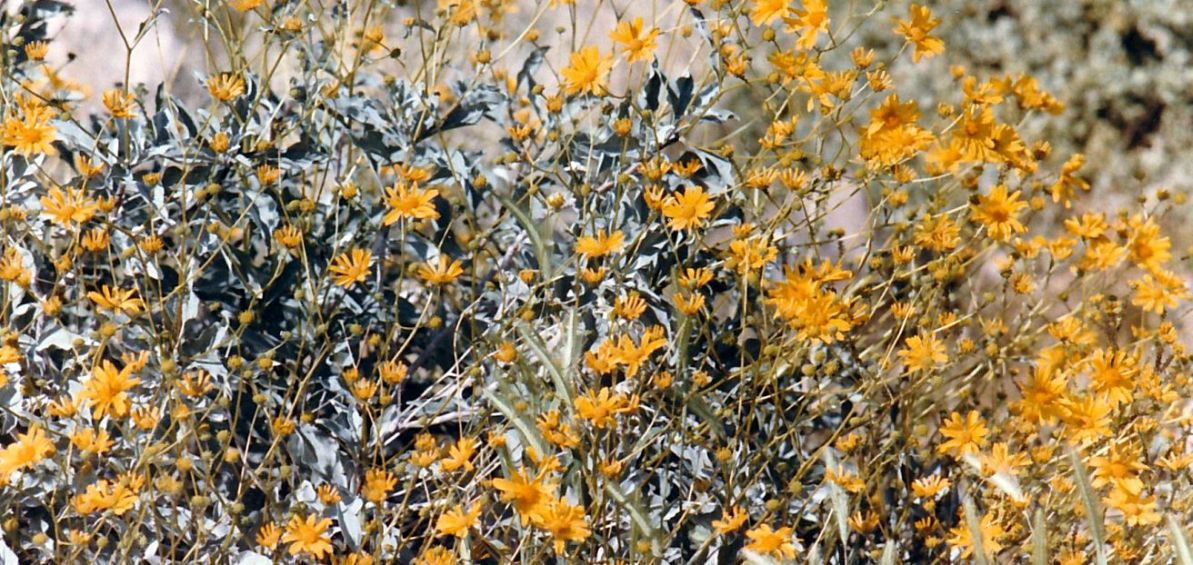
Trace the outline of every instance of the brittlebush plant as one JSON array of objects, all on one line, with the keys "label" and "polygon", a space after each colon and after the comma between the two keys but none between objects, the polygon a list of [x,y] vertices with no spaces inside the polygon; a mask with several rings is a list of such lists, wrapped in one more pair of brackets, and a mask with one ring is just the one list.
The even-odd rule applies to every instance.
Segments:
[{"label": "brittlebush plant", "polygon": [[[781,0],[664,2],[627,10],[607,2],[192,0],[172,3],[173,17],[201,30],[207,68],[195,75],[202,95],[185,100],[168,88],[111,78],[113,88],[90,94],[55,60],[57,22],[71,16],[65,1],[27,0],[4,11],[0,181],[1,553],[30,562],[628,563],[633,562],[1169,562],[1179,557],[1189,516],[1189,357],[1179,335],[1188,297],[1178,246],[1163,233],[1164,218],[1184,197],[1161,189],[1120,201],[1090,193],[1081,155],[1053,155],[1047,140],[1020,137],[1024,125],[1063,111],[1063,102],[1025,75],[974,76],[949,64],[938,15],[923,5]],[[152,19],[136,29],[118,28],[129,61],[165,21],[158,1]],[[916,75],[950,71],[957,89],[917,101]]]}]

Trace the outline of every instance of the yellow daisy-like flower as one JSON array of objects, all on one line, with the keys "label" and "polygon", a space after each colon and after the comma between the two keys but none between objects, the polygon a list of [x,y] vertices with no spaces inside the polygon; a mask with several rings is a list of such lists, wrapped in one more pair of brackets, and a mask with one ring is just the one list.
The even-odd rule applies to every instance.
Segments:
[{"label": "yellow daisy-like flower", "polygon": [[106,91],[102,94],[102,102],[105,107],[114,118],[123,119],[132,118],[133,116],[131,107],[134,99],[132,93],[114,89]]},{"label": "yellow daisy-like flower", "polygon": [[669,226],[675,230],[689,230],[701,226],[716,206],[700,186],[688,186],[683,193],[669,197],[663,207],[662,213],[669,221]]},{"label": "yellow daisy-like flower", "polygon": [[48,122],[52,116],[52,112],[38,101],[27,101],[19,98],[17,102],[22,109],[23,117],[11,116],[7,117],[0,126],[0,145],[13,147],[15,152],[26,157],[38,154],[53,155],[57,153],[52,144],[57,138],[56,128]]},{"label": "yellow daisy-like flower", "polygon": [[40,201],[43,207],[43,214],[50,217],[53,222],[65,227],[69,227],[73,224],[82,224],[94,217],[98,208],[97,204],[86,196],[82,188],[76,189],[67,188],[65,192],[57,187],[49,188],[47,196],[41,197]]},{"label": "yellow daisy-like flower", "polygon": [[441,285],[453,282],[463,274],[460,260],[452,260],[445,255],[440,255],[437,261],[433,262],[429,262],[420,266],[417,273],[419,277],[431,284]]},{"label": "yellow daisy-like flower", "polygon": [[255,540],[260,547],[271,550],[276,548],[282,536],[282,530],[276,526],[272,521],[263,525],[258,531]]},{"label": "yellow daisy-like flower", "polygon": [[991,238],[1000,241],[1006,241],[1014,234],[1026,232],[1026,228],[1018,219],[1019,213],[1029,205],[1025,202],[1019,201],[1020,191],[1010,193],[1005,185],[998,185],[991,189],[990,195],[977,197],[977,202],[971,206],[971,218],[976,222],[986,227]]},{"label": "yellow daisy-like flower", "polygon": [[554,539],[554,549],[557,554],[562,553],[567,542],[580,542],[588,538],[591,534],[583,508],[579,506],[570,504],[563,499],[559,499],[544,506],[540,512],[535,515],[535,526],[548,532]]},{"label": "yellow daisy-like flower", "polygon": [[767,26],[778,20],[787,16],[791,13],[790,0],[755,0],[749,12],[749,17],[754,24],[760,26]]},{"label": "yellow daisy-like flower", "polygon": [[0,452],[0,484],[6,482],[11,474],[15,471],[31,467],[55,452],[54,444],[39,426],[33,425],[24,433],[18,435],[17,441],[4,447]]},{"label": "yellow daisy-like flower", "polygon": [[598,230],[594,236],[582,236],[577,239],[574,252],[587,258],[597,258],[621,251],[624,246],[624,234],[619,230],[615,230],[608,234],[603,230]]},{"label": "yellow daisy-like flower", "polygon": [[642,17],[637,17],[631,22],[624,21],[619,23],[615,29],[609,34],[610,39],[622,45],[625,50],[627,62],[645,61],[651,58],[657,46],[658,29],[653,27],[645,30]]},{"label": "yellow daisy-like flower", "polygon": [[539,514],[555,494],[556,484],[544,480],[544,473],[540,472],[534,479],[529,478],[528,470],[524,469],[514,472],[510,479],[501,478],[493,479],[491,483],[494,489],[501,491],[500,500],[512,504],[518,513],[523,526],[529,524],[535,516]]},{"label": "yellow daisy-like flower", "polygon": [[294,515],[288,523],[281,541],[290,545],[289,550],[291,555],[306,554],[317,560],[321,559],[333,551],[330,538],[325,532],[331,524],[331,519],[318,519],[316,515],[312,514],[304,518]]},{"label": "yellow daisy-like flower", "polygon": [[127,391],[139,384],[140,380],[131,376],[131,366],[126,366],[119,371],[111,361],[105,360],[92,369],[91,378],[83,384],[83,388],[79,395],[79,400],[85,402],[90,406],[93,419],[98,420],[109,414],[117,418],[122,418],[128,414],[131,404]]},{"label": "yellow daisy-like flower", "polygon": [[223,73],[209,78],[207,84],[208,91],[213,98],[221,102],[227,102],[236,99],[245,93],[245,85],[244,80],[241,76],[230,73]]},{"label": "yellow daisy-like flower", "polygon": [[357,283],[364,282],[369,274],[372,257],[372,251],[356,248],[348,252],[336,256],[328,268],[332,275],[335,284],[342,287],[349,287]]},{"label": "yellow daisy-like flower", "polygon": [[944,51],[944,42],[938,38],[928,34],[940,23],[939,19],[932,18],[930,10],[925,6],[913,4],[909,7],[909,20],[896,20],[895,32],[904,37],[906,41],[914,45],[913,62],[918,62],[924,58],[929,58]]},{"label": "yellow daisy-like flower", "polygon": [[723,510],[721,518],[712,522],[712,526],[717,533],[723,535],[733,532],[741,528],[748,519],[748,514],[739,506],[735,506],[730,509]]},{"label": "yellow daisy-like flower", "polygon": [[124,290],[103,285],[100,291],[92,291],[88,293],[88,298],[99,308],[132,316],[140,312],[144,306],[143,301],[136,296],[136,289]]},{"label": "yellow daisy-like flower", "polygon": [[390,491],[396,486],[397,478],[390,472],[383,469],[373,469],[367,472],[365,480],[361,488],[362,497],[369,501],[379,504],[384,501]]},{"label": "yellow daisy-like flower", "polygon": [[977,453],[986,443],[986,437],[989,432],[983,420],[977,411],[972,410],[963,418],[958,412],[953,412],[940,428],[940,434],[950,439],[937,447],[939,453],[949,453],[959,457],[966,454]]},{"label": "yellow daisy-like flower", "polygon": [[796,548],[792,541],[793,528],[789,526],[773,529],[767,524],[762,524],[747,531],[746,535],[751,541],[744,548],[767,556],[776,555],[788,559],[795,558]]},{"label": "yellow daisy-like flower", "polygon": [[897,354],[905,363],[909,371],[915,372],[928,370],[948,361],[948,357],[945,353],[944,344],[930,334],[921,334],[923,335],[909,337],[906,341],[906,347],[898,352]]},{"label": "yellow daisy-like flower", "polygon": [[401,219],[432,220],[439,218],[439,214],[432,202],[439,192],[433,189],[420,190],[416,184],[409,184],[402,183],[385,189],[387,205],[390,209],[383,218],[382,223],[387,226],[391,225]]},{"label": "yellow daisy-like flower", "polygon": [[589,46],[571,54],[569,65],[561,71],[563,79],[562,87],[565,94],[570,95],[586,93],[598,96],[605,92],[608,76],[612,68],[612,54],[602,56],[598,47]]},{"label": "yellow daisy-like flower", "polygon": [[459,538],[464,537],[470,528],[477,524],[482,508],[481,503],[476,502],[466,512],[460,504],[439,517],[435,527],[439,536],[449,535]]}]

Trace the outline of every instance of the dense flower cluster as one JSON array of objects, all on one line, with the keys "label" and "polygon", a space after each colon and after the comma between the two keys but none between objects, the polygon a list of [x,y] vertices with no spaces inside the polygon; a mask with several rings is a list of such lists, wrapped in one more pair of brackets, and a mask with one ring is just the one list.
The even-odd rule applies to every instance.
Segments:
[{"label": "dense flower cluster", "polygon": [[[934,109],[903,90],[891,67],[948,58],[940,18],[924,5],[873,6],[812,0],[686,0],[652,11],[561,1],[441,0],[434,6],[365,1],[239,0],[182,3],[213,42],[202,101],[181,100],[163,88],[119,84],[95,98],[45,61],[55,48],[47,23],[72,12],[59,0],[26,0],[0,20],[5,49],[0,87],[0,490],[4,556],[50,562],[602,562],[1169,562],[1188,563],[1190,357],[1180,335],[1188,297],[1185,258],[1162,226],[1185,195],[1161,189],[1115,208],[1093,197],[1083,155],[1055,155],[1047,139],[1030,139],[1018,124],[1064,111],[1064,103],[1026,74],[973,75],[958,65]],[[894,49],[873,48],[854,33],[877,22]],[[120,32],[131,55],[154,22]],[[613,18],[604,33],[586,23]]]}]

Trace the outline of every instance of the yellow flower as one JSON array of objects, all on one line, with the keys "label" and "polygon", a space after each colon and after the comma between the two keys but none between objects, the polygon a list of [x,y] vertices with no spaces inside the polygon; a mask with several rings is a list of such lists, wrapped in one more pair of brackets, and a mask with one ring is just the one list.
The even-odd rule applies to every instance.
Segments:
[{"label": "yellow flower", "polygon": [[1105,396],[1091,394],[1082,398],[1064,399],[1066,411],[1063,415],[1063,421],[1068,428],[1070,440],[1077,443],[1084,443],[1112,435],[1110,414],[1113,408]]},{"label": "yellow flower", "polygon": [[864,490],[865,484],[857,475],[850,471],[842,469],[839,472],[830,468],[826,468],[825,475],[826,480],[839,486],[849,493],[857,494]]},{"label": "yellow flower", "polygon": [[341,254],[334,258],[328,269],[332,274],[335,285],[343,287],[349,287],[357,283],[364,282],[369,274],[372,257],[371,251],[359,248],[355,248],[348,252]]},{"label": "yellow flower", "polygon": [[[986,514],[980,520],[978,526],[983,551],[988,555],[996,555],[1003,547],[1000,542],[1001,538],[1005,536],[1006,532],[993,516]],[[959,526],[950,529],[951,536],[947,541],[949,545],[962,550],[961,558],[966,559],[972,555],[975,547],[971,529],[963,516]]]},{"label": "yellow flower", "polygon": [[382,380],[388,384],[394,385],[399,383],[407,377],[408,368],[404,363],[393,361],[386,361],[380,365],[379,370]]},{"label": "yellow flower", "polygon": [[13,472],[31,467],[54,453],[55,449],[54,445],[40,426],[34,424],[26,432],[18,435],[15,442],[4,447],[0,452],[0,484],[5,484]]},{"label": "yellow flower", "polygon": [[748,520],[748,514],[739,506],[735,506],[730,509],[723,510],[721,518],[712,522],[712,526],[718,534],[723,535],[736,531]]},{"label": "yellow flower", "polygon": [[915,372],[928,370],[948,361],[944,345],[930,333],[920,335],[907,338],[905,348],[896,353],[904,362],[908,370]]},{"label": "yellow flower", "polygon": [[367,472],[365,480],[361,488],[361,494],[363,498],[376,504],[381,504],[386,498],[388,494],[396,485],[397,479],[392,473],[383,469],[372,469]]},{"label": "yellow flower", "polygon": [[591,421],[593,426],[598,429],[610,427],[615,424],[615,415],[629,413],[637,408],[637,397],[627,399],[622,393],[612,393],[608,387],[603,387],[598,391],[591,389],[584,395],[576,398],[574,402],[577,414],[582,418]]},{"label": "yellow flower", "polygon": [[1116,483],[1108,496],[1103,499],[1106,505],[1122,514],[1124,520],[1129,526],[1152,525],[1160,522],[1161,516],[1156,510],[1156,496],[1142,496],[1142,484],[1122,483]]},{"label": "yellow flower", "polygon": [[1089,357],[1089,364],[1091,372],[1090,381],[1090,387],[1096,392],[1105,395],[1107,403],[1112,407],[1124,404],[1130,403],[1135,386],[1133,379],[1137,372],[1135,356],[1123,351],[1099,349]]},{"label": "yellow flower", "polygon": [[445,255],[440,255],[437,261],[433,262],[429,262],[420,266],[417,272],[418,276],[429,283],[439,285],[447,284],[453,282],[463,274],[460,260],[451,260]]},{"label": "yellow flower", "polygon": [[276,183],[281,176],[281,169],[267,164],[262,164],[256,170],[258,179],[262,184],[267,186]]},{"label": "yellow flower", "polygon": [[983,467],[988,474],[998,474],[1015,475],[1018,468],[1026,464],[1027,460],[1027,456],[1021,452],[1011,453],[1009,446],[1006,442],[999,442],[991,445],[991,453],[981,455],[981,462]]},{"label": "yellow flower", "polygon": [[685,315],[690,316],[694,316],[702,310],[706,301],[704,296],[700,293],[694,292],[687,296],[680,292],[676,292],[672,297],[677,309]]},{"label": "yellow flower", "polygon": [[333,552],[330,537],[324,534],[331,524],[331,519],[318,519],[316,515],[312,514],[302,519],[297,515],[293,516],[286,526],[282,542],[290,544],[289,551],[291,555],[307,554],[318,561]]},{"label": "yellow flower", "polygon": [[[323,484],[317,489],[316,493],[319,500],[326,505],[333,505],[338,503],[343,499],[336,487],[330,484]],[[366,476],[366,484],[362,486],[362,494],[368,485],[368,476]],[[384,500],[384,494],[381,499]],[[387,488],[393,488],[391,486]]]},{"label": "yellow flower", "polygon": [[1051,187],[1052,202],[1063,202],[1065,208],[1070,208],[1070,200],[1077,190],[1089,192],[1090,188],[1089,183],[1075,174],[1085,163],[1085,156],[1079,153],[1071,156],[1069,160],[1064,163],[1057,181]]},{"label": "yellow flower", "polygon": [[442,546],[435,546],[424,549],[415,559],[414,565],[456,565],[457,561],[454,555],[446,548]]},{"label": "yellow flower", "polygon": [[934,19],[929,9],[925,6],[913,4],[909,8],[909,20],[896,20],[896,27],[895,32],[904,37],[906,41],[914,45],[913,62],[917,63],[923,58],[929,58],[944,51],[944,43],[939,39],[928,34],[940,23],[940,19]]},{"label": "yellow flower", "polygon": [[73,433],[70,438],[73,446],[81,451],[88,452],[97,455],[101,455],[107,452],[111,447],[113,443],[106,431],[102,430],[98,431],[88,428],[84,428]]},{"label": "yellow flower", "polygon": [[148,431],[153,429],[157,424],[160,419],[161,413],[160,409],[154,407],[150,408],[136,408],[131,411],[131,416],[135,425],[142,430]]},{"label": "yellow flower", "polygon": [[255,539],[257,544],[261,547],[272,550],[276,548],[282,536],[282,531],[272,521],[265,524],[259,529]]},{"label": "yellow flower", "polygon": [[827,6],[825,0],[803,0],[804,8],[795,10],[794,17],[784,16],[783,19],[787,26],[788,31],[793,32],[798,31],[802,33],[795,44],[798,49],[807,50],[814,47],[820,32],[828,32],[829,19],[827,12]]},{"label": "yellow flower", "polygon": [[142,300],[136,296],[136,289],[126,290],[114,289],[104,284],[99,291],[92,291],[88,293],[88,298],[100,308],[115,312],[122,312],[130,316],[139,313],[144,306]]},{"label": "yellow flower", "polygon": [[502,501],[512,504],[518,513],[523,526],[529,524],[535,516],[539,515],[549,500],[554,496],[556,485],[544,480],[544,473],[540,472],[533,480],[529,478],[528,471],[524,468],[513,473],[510,479],[500,478],[492,480],[492,487],[501,492],[500,497]]},{"label": "yellow flower", "polygon": [[1026,228],[1018,219],[1019,213],[1029,205],[1025,202],[1019,201],[1020,191],[1010,193],[1005,185],[998,185],[993,188],[988,196],[977,196],[977,203],[971,206],[971,218],[976,222],[986,227],[990,237],[996,240],[1005,241],[1009,239],[1011,235],[1025,232]]},{"label": "yellow flower", "polygon": [[624,246],[624,234],[619,230],[613,231],[607,235],[604,230],[598,230],[594,236],[582,236],[578,238],[575,247],[575,252],[587,258],[598,258],[603,256],[621,251]]},{"label": "yellow flower", "polygon": [[132,118],[133,116],[131,107],[134,99],[133,94],[125,91],[113,89],[105,91],[102,95],[102,103],[108,111],[114,118],[123,119]]},{"label": "yellow flower", "polygon": [[992,109],[987,106],[973,106],[963,114],[960,124],[952,130],[948,151],[951,155],[929,155],[930,159],[938,159],[952,163],[963,161],[990,162],[999,162],[1000,158],[995,149],[995,135],[996,125]]},{"label": "yellow flower", "polygon": [[547,504],[535,516],[535,526],[549,533],[554,539],[554,549],[556,554],[562,553],[567,542],[582,542],[590,536],[590,531],[583,508],[568,503],[563,499],[558,499]]},{"label": "yellow flower", "polygon": [[790,0],[754,0],[749,16],[751,20],[755,25],[762,26],[767,26],[778,20],[787,16],[791,13]]},{"label": "yellow flower", "polygon": [[7,247],[2,257],[0,257],[0,280],[10,281],[14,282],[19,281],[31,275],[24,265],[24,259],[16,247]]},{"label": "yellow flower", "polygon": [[552,410],[540,415],[536,422],[537,427],[547,441],[553,444],[566,449],[578,445],[580,440],[578,436],[569,424],[560,422],[561,417],[558,410]]},{"label": "yellow flower", "polygon": [[138,493],[145,480],[139,476],[125,475],[116,481],[100,480],[88,486],[84,492],[73,499],[72,504],[77,512],[83,515],[110,510],[117,516],[123,515],[134,507],[138,499]]},{"label": "yellow flower", "polygon": [[1171,240],[1167,237],[1160,235],[1160,228],[1151,217],[1144,221],[1137,215],[1126,222],[1130,240],[1128,247],[1132,261],[1142,268],[1151,271],[1156,271],[1171,258]]},{"label": "yellow flower", "polygon": [[229,5],[238,11],[243,12],[255,9],[263,4],[265,0],[229,0]]},{"label": "yellow flower", "polygon": [[145,253],[151,255],[156,254],[164,248],[164,241],[156,235],[152,234],[142,238],[138,243],[138,247]]},{"label": "yellow flower", "polygon": [[65,192],[56,187],[49,189],[48,195],[40,198],[44,214],[49,216],[54,222],[68,228],[72,223],[81,224],[86,222],[93,218],[99,206],[87,197],[82,188],[76,189],[67,188]]},{"label": "yellow flower", "polygon": [[607,85],[608,75],[612,67],[612,54],[602,56],[598,47],[589,46],[571,54],[569,65],[560,71],[563,77],[562,88],[567,95],[574,95],[584,93],[595,95],[603,94]]},{"label": "yellow flower", "polygon": [[230,73],[223,73],[209,78],[207,82],[207,87],[211,96],[215,99],[221,102],[227,102],[239,97],[245,93],[245,83],[241,76]]},{"label": "yellow flower", "polygon": [[951,218],[941,213],[941,215],[927,217],[915,225],[915,246],[921,246],[931,252],[947,252],[957,247],[963,241],[960,237],[960,228]]},{"label": "yellow flower", "polygon": [[107,231],[102,228],[97,228],[87,232],[82,239],[80,244],[87,250],[93,252],[99,252],[107,249],[110,242],[110,238]]},{"label": "yellow flower", "polygon": [[1137,476],[1139,472],[1148,470],[1148,466],[1140,461],[1140,455],[1137,449],[1131,446],[1113,445],[1105,456],[1095,456],[1090,458],[1089,465],[1092,470],[1091,477],[1091,485],[1095,488],[1101,488],[1108,485],[1126,484],[1137,491],[1143,488],[1144,484]]},{"label": "yellow flower", "polygon": [[1145,311],[1163,314],[1167,309],[1176,307],[1180,299],[1188,298],[1188,292],[1185,287],[1185,283],[1174,273],[1159,269],[1153,274],[1145,274],[1141,279],[1133,281],[1129,284],[1134,290],[1132,304],[1140,307]]},{"label": "yellow flower", "polygon": [[785,559],[793,559],[797,550],[791,540],[793,531],[793,527],[784,527],[774,530],[767,524],[762,524],[747,531],[746,535],[751,541],[744,548],[766,556],[780,556]]},{"label": "yellow flower", "polygon": [[777,248],[769,244],[760,237],[746,239],[739,239],[730,243],[729,253],[730,258],[726,266],[732,266],[739,275],[745,277],[752,272],[762,269],[777,257],[778,252]]},{"label": "yellow flower", "polygon": [[434,199],[440,193],[435,189],[420,190],[416,184],[400,183],[394,186],[385,189],[389,210],[383,218],[382,223],[387,226],[391,225],[401,219],[438,219],[440,215],[433,204]]},{"label": "yellow flower", "polygon": [[1021,399],[1015,403],[1014,407],[1025,420],[1031,423],[1042,423],[1051,424],[1064,414],[1064,407],[1062,403],[1066,389],[1066,384],[1064,373],[1056,369],[1053,365],[1041,362],[1034,370],[1030,379],[1019,387]]},{"label": "yellow flower", "polygon": [[645,312],[648,304],[642,299],[637,291],[631,291],[628,295],[617,297],[612,311],[613,315],[628,320],[635,320]]},{"label": "yellow flower", "polygon": [[350,389],[353,395],[359,402],[366,403],[371,399],[379,388],[377,382],[368,380],[359,380],[351,383]]},{"label": "yellow flower", "polygon": [[688,186],[682,194],[668,197],[661,212],[669,221],[669,226],[675,230],[689,230],[701,226],[716,206],[700,186]]},{"label": "yellow flower", "polygon": [[286,225],[279,228],[274,231],[274,238],[279,244],[288,249],[295,249],[301,245],[302,239],[302,234],[294,225]]},{"label": "yellow flower", "polygon": [[36,154],[55,155],[56,151],[52,144],[57,138],[56,128],[49,123],[53,113],[38,102],[32,101],[25,102],[18,98],[18,103],[23,109],[23,118],[12,115],[7,117],[0,126],[0,145],[13,147],[16,153],[29,157]]},{"label": "yellow flower", "polygon": [[140,379],[131,377],[130,367],[126,366],[118,371],[111,361],[105,360],[93,367],[90,379],[83,383],[83,387],[79,394],[79,400],[87,403],[91,409],[93,419],[98,420],[109,414],[116,418],[122,418],[128,414],[131,404],[127,391],[139,384]]},{"label": "yellow flower", "polygon": [[475,526],[478,522],[482,507],[481,502],[475,502],[466,512],[461,505],[457,505],[453,508],[439,517],[435,526],[438,536],[450,535],[459,538],[463,538],[471,527]]},{"label": "yellow flower", "polygon": [[505,341],[500,344],[497,351],[493,355],[496,360],[502,363],[511,363],[518,358],[518,352],[514,343],[510,341]]},{"label": "yellow flower", "polygon": [[643,30],[643,21],[642,17],[637,17],[631,22],[621,21],[610,35],[610,39],[622,45],[625,49],[627,62],[645,61],[650,59],[657,46],[656,39],[660,31],[654,26],[647,30]]},{"label": "yellow flower", "polygon": [[44,59],[48,53],[49,44],[45,41],[33,41],[26,44],[24,48],[25,55],[29,60],[36,61],[40,61]]},{"label": "yellow flower", "polygon": [[914,495],[925,500],[934,499],[950,487],[951,483],[948,479],[940,475],[931,475],[933,476],[917,479],[912,484],[912,490]]},{"label": "yellow flower", "polygon": [[451,472],[460,469],[471,471],[475,468],[471,460],[479,443],[473,438],[463,437],[448,449],[448,455],[440,463],[442,469],[447,472]]},{"label": "yellow flower", "polygon": [[958,412],[953,412],[950,416],[939,428],[940,435],[950,438],[937,447],[937,451],[941,453],[950,453],[957,457],[971,453],[977,453],[986,443],[986,437],[989,433],[982,418],[976,410],[972,410],[963,418]]}]

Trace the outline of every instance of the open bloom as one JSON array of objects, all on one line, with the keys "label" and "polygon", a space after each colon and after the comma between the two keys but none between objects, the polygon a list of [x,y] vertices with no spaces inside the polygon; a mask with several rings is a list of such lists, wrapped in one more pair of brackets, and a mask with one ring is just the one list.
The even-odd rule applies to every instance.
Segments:
[{"label": "open bloom", "polygon": [[334,258],[328,269],[331,273],[335,284],[342,287],[349,287],[356,283],[365,281],[369,273],[372,254],[369,250],[356,248],[346,253],[341,254]]},{"label": "open bloom", "polygon": [[565,94],[572,95],[586,93],[594,95],[599,95],[603,94],[607,85],[608,75],[612,68],[612,55],[601,55],[599,48],[589,46],[571,54],[569,65],[561,71],[562,77],[562,88]]},{"label": "open bloom", "polygon": [[324,555],[332,553],[333,549],[330,538],[325,533],[331,523],[330,519],[318,519],[316,515],[312,514],[304,518],[294,515],[286,526],[286,530],[281,542],[290,544],[289,549],[291,555],[307,554],[316,559],[322,559]]}]

